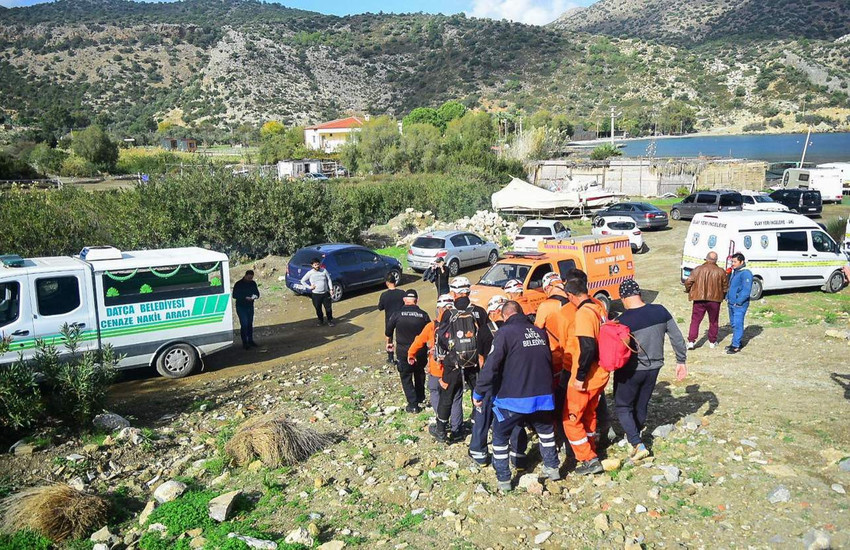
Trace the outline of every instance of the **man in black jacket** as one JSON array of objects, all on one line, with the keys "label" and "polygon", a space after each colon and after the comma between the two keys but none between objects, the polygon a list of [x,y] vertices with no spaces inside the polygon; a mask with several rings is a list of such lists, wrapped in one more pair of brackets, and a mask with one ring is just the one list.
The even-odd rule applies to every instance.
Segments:
[{"label": "man in black jacket", "polygon": [[551,379],[551,353],[546,332],[533,325],[523,313],[522,307],[517,302],[509,301],[501,308],[505,322],[494,338],[492,351],[488,356],[477,382],[472,400],[477,408],[483,406],[483,398],[489,394],[493,395],[493,465],[497,475],[499,488],[503,491],[511,491],[511,473],[509,459],[509,439],[514,428],[523,422],[532,426],[538,434],[540,442],[540,453],[544,463],[541,474],[553,481],[560,480],[559,465],[553,423],[554,402]]},{"label": "man in black jacket", "polygon": [[234,300],[237,314],[240,324],[240,335],[245,350],[258,345],[254,342],[253,335],[254,301],[261,296],[257,285],[254,279],[254,270],[248,270],[242,278],[234,284],[232,296]]},{"label": "man in black jacket", "polygon": [[[385,329],[392,315],[403,307],[405,291],[401,289],[396,288],[396,279],[394,273],[388,273],[385,279],[387,290],[382,293],[379,298],[378,307],[378,311],[384,311],[385,317]],[[386,346],[387,356],[387,363],[393,363],[394,357],[393,348],[391,342]]]},{"label": "man in black jacket", "polygon": [[387,346],[391,344],[395,335],[396,366],[400,376],[402,386],[407,402],[406,412],[417,413],[422,410],[419,404],[425,401],[425,366],[427,362],[427,349],[423,349],[417,354],[415,363],[411,366],[408,362],[408,350],[415,339],[430,321],[429,315],[417,306],[418,294],[415,290],[411,289],[405,292],[402,308],[391,316],[386,326]]}]

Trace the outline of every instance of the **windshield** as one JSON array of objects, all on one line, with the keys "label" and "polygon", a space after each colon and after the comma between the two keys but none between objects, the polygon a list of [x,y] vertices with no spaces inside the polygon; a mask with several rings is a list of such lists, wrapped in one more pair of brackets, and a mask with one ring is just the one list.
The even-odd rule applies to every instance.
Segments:
[{"label": "windshield", "polygon": [[506,263],[498,263],[490,268],[480,280],[479,284],[487,286],[503,288],[505,284],[510,280],[517,279],[524,282],[529,270],[529,266],[525,265]]},{"label": "windshield", "polygon": [[418,237],[413,243],[413,248],[432,249],[441,249],[445,247],[445,241],[446,240],[432,237]]},{"label": "windshield", "polygon": [[519,234],[526,236],[551,236],[552,233],[550,227],[530,226],[525,226],[520,230]]},{"label": "windshield", "polygon": [[741,206],[743,203],[743,199],[741,195],[737,193],[730,193],[726,194],[720,195],[720,206],[723,207]]},{"label": "windshield", "polygon": [[775,202],[769,196],[765,195],[756,195],[755,197],[754,195],[755,202],[762,203],[770,203]]}]

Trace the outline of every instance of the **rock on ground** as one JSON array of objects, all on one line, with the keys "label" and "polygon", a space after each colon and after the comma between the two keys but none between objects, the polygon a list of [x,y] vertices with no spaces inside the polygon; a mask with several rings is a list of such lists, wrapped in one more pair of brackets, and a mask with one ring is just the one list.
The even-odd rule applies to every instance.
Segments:
[{"label": "rock on ground", "polygon": [[804,548],[807,550],[831,550],[831,541],[828,533],[818,530],[813,529],[806,534],[803,539]]},{"label": "rock on ground", "polygon": [[95,416],[92,422],[95,427],[112,432],[125,428],[130,427],[130,422],[118,414],[110,413],[104,413]]},{"label": "rock on ground", "polygon": [[669,436],[672,432],[674,430],[674,426],[671,424],[664,424],[666,425],[659,426],[652,431],[652,436],[658,438],[665,438]]},{"label": "rock on ground", "polygon": [[223,522],[227,520],[236,499],[241,494],[241,490],[236,490],[221,495],[211,500],[208,505],[209,509],[209,517],[214,520],[219,522]]},{"label": "rock on ground", "polygon": [[780,485],[771,491],[768,496],[768,501],[773,504],[781,503],[790,501],[791,497],[790,492],[786,486]]},{"label": "rock on ground", "polygon": [[162,484],[155,490],[153,495],[157,502],[161,504],[163,503],[172,501],[178,498],[186,491],[187,487],[184,483],[175,480],[171,480]]},{"label": "rock on ground", "polygon": [[285,538],[285,542],[291,544],[302,544],[309,547],[313,547],[313,538],[310,534],[308,530],[304,528],[297,528],[289,533]]},{"label": "rock on ground", "polygon": [[[255,548],[259,550],[277,550],[278,546],[275,542],[268,540],[263,540],[248,536],[240,535],[236,533],[229,533],[227,538],[235,538],[244,542],[251,548]],[[312,545],[312,542],[308,546]]]},{"label": "rock on ground", "polygon": [[156,506],[156,501],[149,501],[144,508],[141,513],[139,517],[139,524],[144,525],[148,520],[151,514],[154,510]]}]

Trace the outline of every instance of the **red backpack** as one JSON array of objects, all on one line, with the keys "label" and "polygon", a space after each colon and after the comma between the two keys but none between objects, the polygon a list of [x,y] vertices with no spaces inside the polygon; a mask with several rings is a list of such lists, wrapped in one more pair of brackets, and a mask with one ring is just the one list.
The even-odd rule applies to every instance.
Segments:
[{"label": "red backpack", "polygon": [[602,316],[597,343],[598,347],[598,362],[600,367],[608,372],[613,372],[625,366],[633,353],[637,353],[637,350],[633,350],[630,345],[632,338],[630,328],[616,321],[612,321]]}]

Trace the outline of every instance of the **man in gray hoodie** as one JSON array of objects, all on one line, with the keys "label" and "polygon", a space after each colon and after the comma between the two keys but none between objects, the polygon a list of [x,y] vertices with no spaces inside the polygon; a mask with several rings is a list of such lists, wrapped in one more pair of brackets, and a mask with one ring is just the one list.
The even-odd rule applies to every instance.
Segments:
[{"label": "man in gray hoodie", "polygon": [[626,311],[616,320],[630,329],[632,340],[630,347],[633,351],[628,363],[614,372],[615,390],[615,410],[628,439],[631,461],[637,461],[648,457],[650,453],[641,440],[641,431],[644,427],[648,413],[648,405],[660,370],[664,364],[664,344],[665,334],[669,337],[676,356],[676,378],[680,381],[687,377],[686,358],[687,348],[681,332],[669,311],[661,305],[644,303],[641,296],[641,290],[634,278],[621,283],[619,290]]},{"label": "man in gray hoodie", "polygon": [[301,284],[305,287],[310,289],[312,294],[312,302],[315,309],[318,321],[318,326],[324,325],[323,307],[327,316],[328,326],[334,327],[334,323],[332,311],[332,300],[331,291],[333,287],[332,281],[328,272],[321,264],[321,258],[315,258],[311,261],[312,269],[305,274],[301,280]]}]

